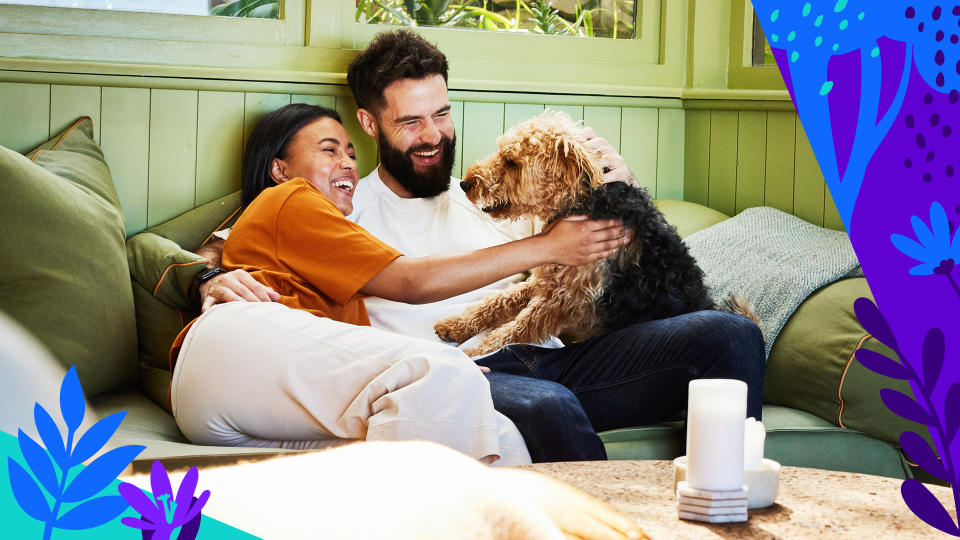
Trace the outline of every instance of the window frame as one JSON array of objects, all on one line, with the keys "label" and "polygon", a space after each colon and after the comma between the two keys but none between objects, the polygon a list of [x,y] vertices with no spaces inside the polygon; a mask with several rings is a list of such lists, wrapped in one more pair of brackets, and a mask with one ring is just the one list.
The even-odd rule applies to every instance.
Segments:
[{"label": "window frame", "polygon": [[754,10],[749,0],[731,0],[729,60],[728,67],[728,88],[733,89],[756,90],[787,90],[777,66],[753,66],[753,48]]},{"label": "window frame", "polygon": [[[24,5],[0,4],[0,33],[138,39],[145,39],[165,41],[257,45],[304,45],[304,17],[308,0],[279,0],[279,19],[207,16]],[[63,16],[66,10],[75,12],[72,17]]]}]

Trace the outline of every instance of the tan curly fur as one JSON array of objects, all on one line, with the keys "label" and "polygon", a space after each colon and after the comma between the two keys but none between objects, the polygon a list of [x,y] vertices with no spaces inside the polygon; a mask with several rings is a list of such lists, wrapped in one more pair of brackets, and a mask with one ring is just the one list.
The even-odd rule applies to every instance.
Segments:
[{"label": "tan curly fur", "polygon": [[[498,151],[469,167],[463,179],[472,186],[466,191],[468,199],[495,219],[538,218],[544,222],[549,222],[588,197],[603,183],[603,172],[599,165],[599,155],[588,148],[581,129],[564,113],[547,111],[536,118],[520,123],[497,140]],[[579,338],[591,337],[605,331],[598,308],[598,301],[615,277],[609,268],[634,268],[641,257],[642,244],[635,239],[611,258],[576,267],[551,264],[533,268],[530,278],[489,297],[462,313],[439,321],[433,329],[442,340],[462,343],[490,328],[477,347],[466,352],[472,356],[487,354],[512,343],[540,343],[552,336],[565,332]],[[725,306],[726,310],[743,314],[757,321],[748,303],[740,301]],[[674,241],[680,243],[675,231],[670,228]],[[688,255],[689,264],[696,264]],[[709,309],[709,304],[697,309]]]},{"label": "tan curly fur", "polygon": [[[522,217],[536,217],[547,222],[556,215],[558,209],[570,207],[575,201],[603,183],[603,174],[596,155],[587,148],[581,131],[566,114],[548,111],[511,129],[496,141],[500,150],[469,168],[463,179],[474,186],[467,192],[468,199],[496,219],[516,219]],[[602,289],[604,260],[581,266],[544,265],[533,269],[530,278],[488,298],[459,315],[442,320],[435,325],[436,334],[446,341],[463,342],[489,328],[493,328],[476,348],[466,352],[472,356],[487,354],[511,343],[540,343],[563,330],[582,337],[594,333],[595,302]]]}]

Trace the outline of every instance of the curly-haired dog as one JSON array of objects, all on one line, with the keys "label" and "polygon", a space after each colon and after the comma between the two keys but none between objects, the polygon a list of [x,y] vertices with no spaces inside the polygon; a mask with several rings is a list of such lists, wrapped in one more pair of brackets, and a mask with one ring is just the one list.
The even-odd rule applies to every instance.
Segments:
[{"label": "curly-haired dog", "polygon": [[[703,281],[703,274],[676,232],[654,205],[645,189],[620,182],[604,184],[598,157],[587,148],[580,130],[565,113],[548,112],[522,123],[498,139],[499,151],[470,167],[461,183],[470,201],[497,220],[536,217],[546,223],[571,215],[585,215],[593,219],[618,219],[633,232],[632,240],[611,258],[580,266],[545,265],[534,268],[530,278],[490,297],[461,314],[441,320],[434,327],[440,339],[461,343],[485,330],[492,329],[475,349],[467,352],[472,356],[489,353],[511,343],[538,343],[563,331],[582,339],[638,323],[716,307]],[[723,309],[744,314],[757,322],[749,307],[734,299],[729,299]]]}]

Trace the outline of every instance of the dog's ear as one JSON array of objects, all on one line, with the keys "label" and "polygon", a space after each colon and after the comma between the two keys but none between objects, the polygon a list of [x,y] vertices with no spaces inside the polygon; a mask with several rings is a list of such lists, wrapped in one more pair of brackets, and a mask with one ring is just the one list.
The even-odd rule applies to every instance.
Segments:
[{"label": "dog's ear", "polygon": [[582,137],[577,133],[568,131],[558,135],[555,140],[556,152],[562,168],[572,175],[576,175],[589,189],[595,188],[603,184],[603,173],[596,155],[588,149]]}]

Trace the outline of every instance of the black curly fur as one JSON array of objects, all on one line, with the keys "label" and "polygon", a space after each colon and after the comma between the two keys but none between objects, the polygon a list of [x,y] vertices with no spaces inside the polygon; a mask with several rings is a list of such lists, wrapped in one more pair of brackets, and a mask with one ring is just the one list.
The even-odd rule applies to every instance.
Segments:
[{"label": "black curly fur", "polygon": [[621,249],[639,253],[637,257],[613,256],[607,260],[604,276],[603,292],[597,302],[597,314],[602,331],[609,332],[645,321],[666,318],[690,312],[715,308],[703,279],[703,274],[673,226],[668,224],[662,214],[655,206],[646,189],[620,182],[598,186],[588,197],[558,214],[556,218],[574,215],[586,215],[593,219],[617,219],[634,232],[631,244]]}]

